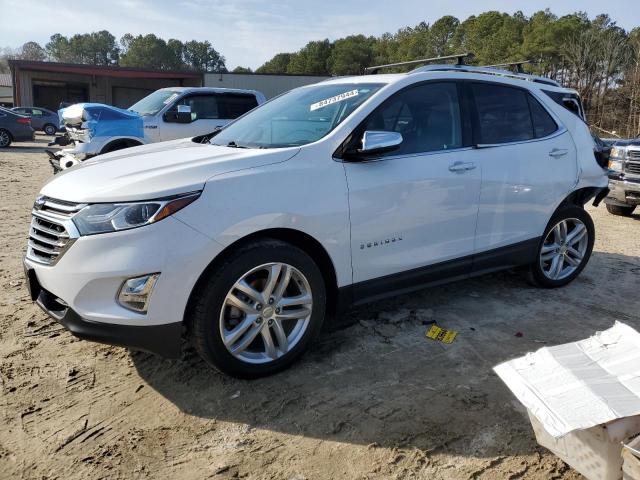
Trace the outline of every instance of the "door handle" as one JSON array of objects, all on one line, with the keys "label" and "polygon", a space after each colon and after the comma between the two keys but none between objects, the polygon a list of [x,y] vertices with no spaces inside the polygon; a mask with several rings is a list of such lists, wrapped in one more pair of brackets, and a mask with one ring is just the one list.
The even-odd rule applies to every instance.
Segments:
[{"label": "door handle", "polygon": [[474,169],[476,168],[476,164],[472,162],[465,162],[457,161],[455,162],[449,166],[449,170],[453,172],[462,172]]},{"label": "door handle", "polygon": [[565,149],[554,148],[549,152],[549,156],[553,158],[559,158],[563,156],[567,155],[568,151],[569,150]]}]

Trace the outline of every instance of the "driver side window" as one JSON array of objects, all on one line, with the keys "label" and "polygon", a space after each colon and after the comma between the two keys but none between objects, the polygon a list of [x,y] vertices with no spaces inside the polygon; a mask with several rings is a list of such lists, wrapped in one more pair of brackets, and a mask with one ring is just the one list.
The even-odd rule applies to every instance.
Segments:
[{"label": "driver side window", "polygon": [[182,99],[177,103],[175,108],[177,111],[177,105],[186,105],[191,107],[192,121],[203,119],[220,119],[218,109],[218,99],[216,95],[192,95]]},{"label": "driver side window", "polygon": [[403,141],[399,148],[382,156],[395,156],[452,149],[462,147],[462,132],[460,108],[458,98],[457,87],[455,83],[427,83],[399,92],[386,101],[367,118],[361,131],[392,131],[402,134]]}]

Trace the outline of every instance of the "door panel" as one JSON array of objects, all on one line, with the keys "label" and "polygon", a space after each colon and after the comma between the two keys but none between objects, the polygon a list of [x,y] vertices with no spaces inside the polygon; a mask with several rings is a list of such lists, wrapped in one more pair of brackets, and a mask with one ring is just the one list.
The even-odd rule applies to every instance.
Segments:
[{"label": "door panel", "polygon": [[171,122],[166,122],[163,118],[160,124],[160,139],[163,141],[195,136],[213,132],[219,126],[225,126],[230,120],[219,118],[218,100],[217,95],[210,94],[206,95],[190,95],[177,100],[167,111],[176,110],[178,105],[187,105],[191,107],[193,121],[187,124]]},{"label": "door panel", "polygon": [[476,240],[476,251],[480,252],[540,237],[555,208],[570,192],[577,182],[577,167],[575,146],[569,133],[529,92],[523,89],[487,82],[470,84],[471,95],[477,111],[476,125],[477,161],[482,170],[482,185],[479,204]]},{"label": "door panel", "polygon": [[[476,248],[479,252],[541,236],[555,208],[571,191],[577,180],[577,169],[575,147],[569,133],[565,130],[551,138],[495,147],[478,149],[477,161],[482,169],[482,185],[478,215],[478,222]],[[552,156],[554,149],[564,155]]]},{"label": "door panel", "polygon": [[481,173],[475,162],[475,150],[465,147],[466,140],[458,94],[458,85],[454,82],[427,82],[397,93],[388,99],[370,115],[354,133],[353,138],[361,138],[364,131],[394,131],[402,134],[403,142],[399,148],[373,161],[344,163],[349,190],[354,283],[361,282],[471,255],[473,251]]},{"label": "door panel", "polygon": [[351,218],[354,283],[405,271],[473,254],[480,181],[480,168],[458,172],[448,169],[457,162],[466,163],[475,163],[475,150],[461,150],[404,157],[374,162],[344,164],[348,181]]}]

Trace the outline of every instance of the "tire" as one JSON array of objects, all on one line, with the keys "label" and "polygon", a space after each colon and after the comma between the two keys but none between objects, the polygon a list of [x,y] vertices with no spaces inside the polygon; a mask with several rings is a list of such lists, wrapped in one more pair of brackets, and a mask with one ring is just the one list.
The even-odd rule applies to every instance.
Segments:
[{"label": "tire", "polygon": [[605,205],[609,213],[618,216],[627,216],[625,217],[631,216],[634,211],[636,207],[634,206],[623,206],[608,204]]},{"label": "tire", "polygon": [[12,136],[10,132],[4,129],[0,129],[0,148],[5,148],[10,146],[12,142]]},{"label": "tire", "polygon": [[575,279],[581,272],[588,262],[592,252],[595,238],[595,230],[593,222],[590,216],[582,207],[570,206],[556,212],[550,220],[539,244],[536,255],[536,260],[529,268],[529,279],[534,285],[544,288],[558,288],[566,285]]},{"label": "tire", "polygon": [[105,146],[99,154],[104,154],[109,153],[120,150],[135,146],[140,146],[140,143],[133,142],[129,142],[125,140],[120,141],[115,141]]},{"label": "tire", "polygon": [[43,128],[44,133],[47,135],[52,136],[56,134],[57,130],[56,126],[52,124],[46,124]]},{"label": "tire", "polygon": [[[189,337],[199,355],[211,366],[224,373],[238,378],[258,378],[276,373],[290,366],[319,334],[324,320],[326,307],[326,288],[321,271],[312,259],[301,249],[277,240],[262,240],[240,248],[215,267],[200,284],[193,296],[187,316]],[[272,296],[276,299],[272,305],[264,294],[273,291]],[[271,276],[277,281],[272,290],[268,286]],[[286,289],[279,295],[280,285],[285,285]],[[236,289],[237,285],[242,285],[243,290]],[[310,295],[311,303],[302,303],[308,301]],[[248,284],[253,290],[246,289]],[[235,305],[242,305],[242,310]]]}]

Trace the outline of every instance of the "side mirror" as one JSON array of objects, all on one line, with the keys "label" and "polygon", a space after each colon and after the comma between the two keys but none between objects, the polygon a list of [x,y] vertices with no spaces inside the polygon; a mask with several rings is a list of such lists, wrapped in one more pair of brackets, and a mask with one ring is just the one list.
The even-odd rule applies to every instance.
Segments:
[{"label": "side mirror", "polygon": [[361,155],[372,155],[382,153],[396,149],[402,144],[403,140],[402,134],[397,132],[381,131],[365,131],[362,138],[362,148],[357,150],[357,153]]},{"label": "side mirror", "polygon": [[178,105],[176,110],[170,110],[164,114],[164,121],[172,123],[178,123],[185,124],[193,122],[192,116],[191,107],[187,105]]}]

